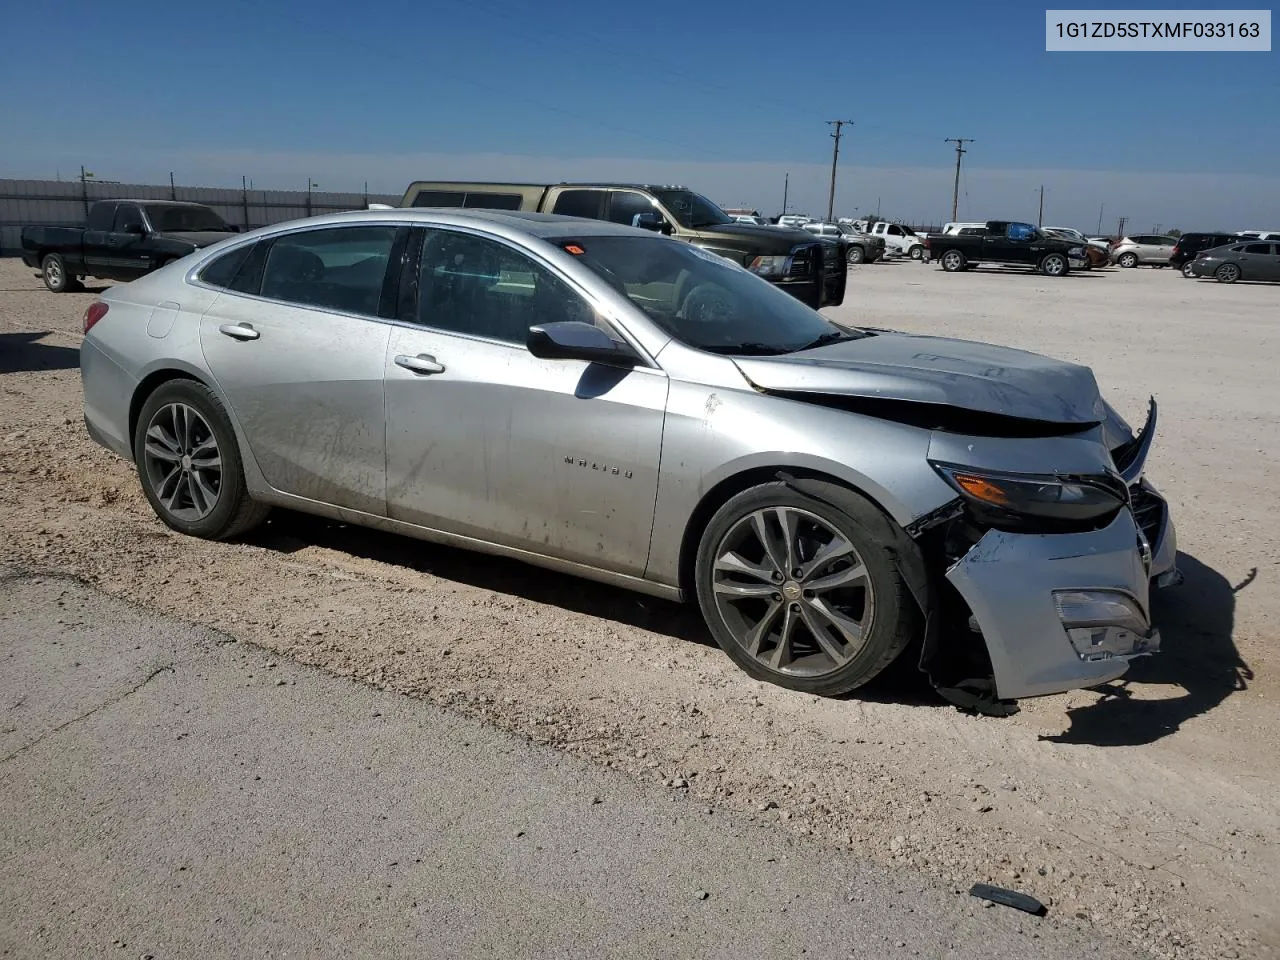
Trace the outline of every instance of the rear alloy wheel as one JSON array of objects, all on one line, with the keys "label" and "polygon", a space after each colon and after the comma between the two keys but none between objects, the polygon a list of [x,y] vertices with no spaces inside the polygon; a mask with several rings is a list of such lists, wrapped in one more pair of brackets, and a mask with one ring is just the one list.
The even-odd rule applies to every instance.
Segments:
[{"label": "rear alloy wheel", "polygon": [[868,516],[877,509],[859,495],[834,484],[823,484],[823,499],[812,498],[783,482],[754,487],[729,500],[715,515],[701,538],[696,570],[697,592],[702,614],[718,644],[748,675],[786,687],[820,695],[838,695],[864,684],[890,664],[908,643],[916,623],[912,602],[887,549],[870,531],[884,518]]},{"label": "rear alloy wheel", "polygon": [[160,386],[144,403],[135,428],[134,456],[144,493],[159,518],[172,528],[186,534],[207,539],[227,539],[245,533],[264,520],[270,508],[248,498],[241,460],[230,420],[218,398],[204,385],[190,380],[174,380]]},{"label": "rear alloy wheel", "polygon": [[1182,276],[1185,278],[1195,278],[1196,276],[1192,269],[1192,261],[1188,260],[1182,265],[1181,270]]},{"label": "rear alloy wheel", "polygon": [[1069,270],[1069,264],[1067,259],[1064,255],[1056,253],[1052,253],[1045,256],[1040,263],[1040,270],[1043,275],[1054,277],[1058,277],[1066,275]]},{"label": "rear alloy wheel", "polygon": [[1218,268],[1215,273],[1215,277],[1218,282],[1227,284],[1234,283],[1240,279],[1241,273],[1239,266],[1233,263],[1225,263]]},{"label": "rear alloy wheel", "polygon": [[908,252],[909,259],[919,261],[923,259],[924,251],[924,247],[921,245],[915,245],[910,248]]},{"label": "rear alloy wheel", "polygon": [[60,254],[47,254],[41,262],[41,276],[47,288],[52,292],[59,293],[80,290],[82,286],[73,274],[68,272],[65,262]]},{"label": "rear alloy wheel", "polygon": [[854,245],[849,248],[847,256],[847,260],[849,264],[860,264],[864,262],[866,258],[865,250],[860,246]]},{"label": "rear alloy wheel", "polygon": [[1118,265],[1125,268],[1132,268],[1137,266],[1138,262],[1137,256],[1131,252],[1126,252],[1120,256],[1117,260]]},{"label": "rear alloy wheel", "polygon": [[965,269],[966,263],[966,258],[960,251],[952,249],[945,252],[941,258],[941,265],[944,271],[949,272],[959,272]]}]

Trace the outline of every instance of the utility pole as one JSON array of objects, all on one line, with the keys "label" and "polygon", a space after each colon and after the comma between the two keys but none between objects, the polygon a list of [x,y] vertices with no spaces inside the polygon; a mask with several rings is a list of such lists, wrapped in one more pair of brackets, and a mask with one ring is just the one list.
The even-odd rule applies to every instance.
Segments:
[{"label": "utility pole", "polygon": [[786,215],[788,202],[789,178],[789,171],[784,173],[784,195],[782,207],[782,215]]},{"label": "utility pole", "polygon": [[87,184],[89,180],[95,178],[95,173],[86,171],[85,167],[81,164],[80,171],[80,179],[82,186],[82,200],[86,222],[88,218],[89,202],[87,188]]},{"label": "utility pole", "polygon": [[1044,187],[1042,183],[1039,191],[1040,195],[1039,204],[1039,209],[1037,227],[1039,228],[1043,226]]},{"label": "utility pole", "polygon": [[1104,204],[1100,203],[1100,208],[1098,220],[1097,225],[1096,233],[1100,235],[1101,233],[1101,226],[1103,218]]},{"label": "utility pole", "polygon": [[834,120],[825,122],[834,127],[834,132],[830,134],[834,141],[832,166],[831,175],[827,216],[827,221],[831,221],[833,216],[835,188],[840,139],[842,135],[841,130],[843,125],[854,125],[852,120]]},{"label": "utility pole", "polygon": [[1116,237],[1117,240],[1123,239],[1124,235],[1124,230],[1128,217],[1119,217],[1118,222]]},{"label": "utility pole", "polygon": [[245,175],[242,175],[242,200],[244,227],[248,231],[250,220],[249,216],[248,193],[248,188]]},{"label": "utility pole", "polygon": [[312,215],[312,189],[320,185],[316,183],[308,176],[307,181],[306,212],[306,215],[309,219]]},{"label": "utility pole", "polygon": [[171,189],[171,200],[176,200],[176,189],[174,177],[174,173],[171,171],[169,174]]},{"label": "utility pole", "polygon": [[944,142],[954,142],[956,146],[956,166],[953,193],[952,222],[956,220],[958,215],[958,194],[962,155],[967,152],[963,145],[968,142],[976,142],[971,138],[944,138]]}]

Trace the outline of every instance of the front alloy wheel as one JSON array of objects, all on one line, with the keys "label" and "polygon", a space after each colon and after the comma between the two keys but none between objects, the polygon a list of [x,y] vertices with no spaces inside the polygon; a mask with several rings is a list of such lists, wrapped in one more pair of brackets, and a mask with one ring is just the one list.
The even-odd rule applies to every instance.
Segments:
[{"label": "front alloy wheel", "polygon": [[719,645],[750,675],[788,687],[822,695],[841,694],[866,682],[887,666],[909,641],[914,621],[906,607],[912,603],[893,565],[891,555],[863,523],[876,508],[848,489],[826,484],[820,501],[781,483],[759,486],[738,495],[718,511],[704,534],[697,562],[697,586],[701,610]]},{"label": "front alloy wheel", "polygon": [[1127,252],[1118,258],[1117,263],[1124,268],[1132,268],[1137,266],[1138,258],[1131,252]]},{"label": "front alloy wheel", "polygon": [[920,245],[915,245],[910,248],[908,252],[909,259],[919,261],[923,259],[924,251],[924,247]]},{"label": "front alloy wheel", "polygon": [[1049,254],[1041,261],[1041,270],[1044,275],[1054,277],[1064,276],[1068,271],[1069,264],[1066,258],[1060,254]]}]

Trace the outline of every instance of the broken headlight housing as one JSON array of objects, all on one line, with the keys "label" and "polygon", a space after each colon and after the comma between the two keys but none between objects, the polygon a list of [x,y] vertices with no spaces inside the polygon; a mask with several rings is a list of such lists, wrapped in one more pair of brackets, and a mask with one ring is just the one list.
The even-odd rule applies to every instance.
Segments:
[{"label": "broken headlight housing", "polygon": [[1022,532],[1040,531],[1044,532],[1093,529],[1109,521],[1129,500],[1129,492],[1122,479],[1113,475],[1071,476],[1002,473],[945,463],[930,461],[935,470],[962,496],[977,519],[994,528]]},{"label": "broken headlight housing", "polygon": [[1102,589],[1076,590],[1053,590],[1054,605],[1072,646],[1080,660],[1092,661],[1135,656],[1158,651],[1160,643],[1159,633],[1150,627],[1148,619],[1137,600],[1123,591]]}]

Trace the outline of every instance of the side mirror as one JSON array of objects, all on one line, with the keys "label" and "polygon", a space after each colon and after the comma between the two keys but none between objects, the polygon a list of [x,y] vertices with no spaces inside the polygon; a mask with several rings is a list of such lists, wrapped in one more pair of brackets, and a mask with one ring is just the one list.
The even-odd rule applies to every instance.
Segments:
[{"label": "side mirror", "polygon": [[647,212],[634,215],[632,219],[632,226],[657,232],[665,232],[666,226],[666,222],[664,218],[661,214],[654,212]]},{"label": "side mirror", "polygon": [[561,321],[533,326],[528,330],[527,347],[533,356],[545,359],[572,359],[616,365],[634,366],[640,359],[629,345],[614,340],[606,332],[595,325],[579,321]]}]

